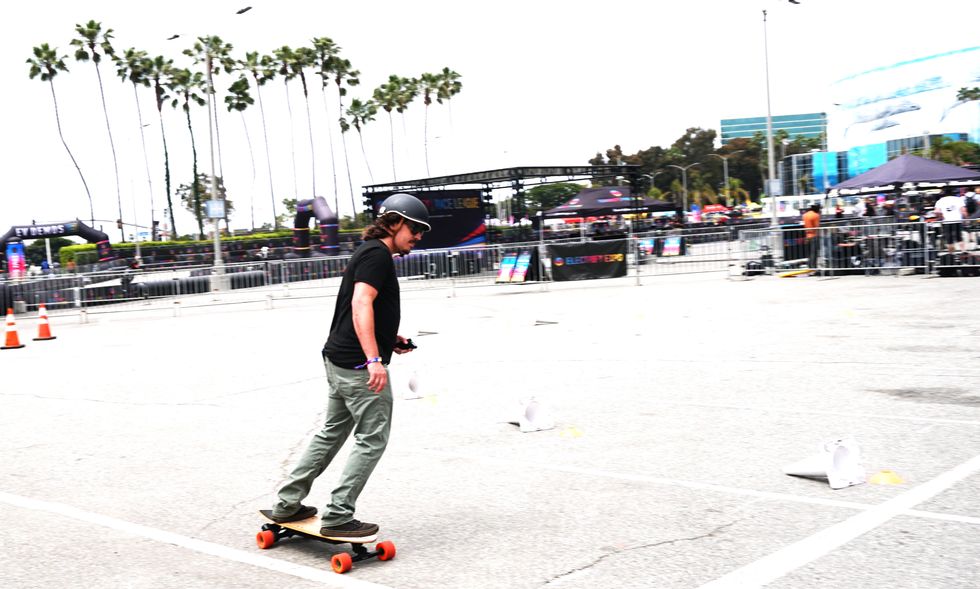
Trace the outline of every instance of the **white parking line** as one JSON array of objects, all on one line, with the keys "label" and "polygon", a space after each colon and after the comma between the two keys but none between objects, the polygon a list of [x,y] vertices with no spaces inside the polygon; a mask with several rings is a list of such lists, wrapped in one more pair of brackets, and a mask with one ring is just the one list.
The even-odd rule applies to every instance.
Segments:
[{"label": "white parking line", "polygon": [[213,543],[86,511],[64,504],[33,499],[0,491],[0,502],[15,506],[33,510],[46,512],[97,525],[127,534],[181,547],[190,550],[228,560],[258,567],[315,582],[338,589],[392,589],[386,586],[339,575],[331,571],[295,564]]},{"label": "white parking line", "polygon": [[898,515],[906,514],[910,508],[948,489],[958,482],[980,471],[980,455],[913,489],[775,552],[704,585],[700,589],[743,588],[762,587],[823,556],[852,540],[880,526]]},{"label": "white parking line", "polygon": [[[576,474],[636,482],[643,482],[716,492],[725,494],[746,496],[777,501],[839,507],[863,511],[878,509],[881,506],[864,503],[794,495],[790,494],[764,491],[648,475],[618,472],[567,465],[473,455],[464,453],[436,450],[413,450],[412,453],[421,453],[448,458],[458,458],[499,464],[507,466],[517,466],[538,470]],[[908,509],[901,514],[913,517],[980,525],[980,518],[976,517]]]}]

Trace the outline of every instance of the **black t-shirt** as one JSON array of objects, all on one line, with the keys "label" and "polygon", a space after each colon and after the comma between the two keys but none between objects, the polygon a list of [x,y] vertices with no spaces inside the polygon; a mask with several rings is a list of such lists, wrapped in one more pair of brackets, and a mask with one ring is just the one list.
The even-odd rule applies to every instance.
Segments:
[{"label": "black t-shirt", "polygon": [[400,321],[400,292],[392,256],[385,244],[378,240],[372,239],[364,242],[354,253],[345,271],[338,294],[329,336],[322,352],[335,365],[346,368],[352,368],[365,363],[366,357],[355,332],[352,317],[352,302],[355,283],[363,282],[375,288],[379,292],[373,303],[375,326],[375,336],[380,355],[386,364],[390,361]]}]

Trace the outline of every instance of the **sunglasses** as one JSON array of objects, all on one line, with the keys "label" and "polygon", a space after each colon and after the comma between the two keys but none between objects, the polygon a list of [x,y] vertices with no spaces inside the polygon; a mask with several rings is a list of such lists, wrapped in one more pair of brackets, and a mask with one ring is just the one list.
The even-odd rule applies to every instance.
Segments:
[{"label": "sunglasses", "polygon": [[413,234],[424,234],[428,229],[425,225],[411,220],[406,220],[406,225]]}]

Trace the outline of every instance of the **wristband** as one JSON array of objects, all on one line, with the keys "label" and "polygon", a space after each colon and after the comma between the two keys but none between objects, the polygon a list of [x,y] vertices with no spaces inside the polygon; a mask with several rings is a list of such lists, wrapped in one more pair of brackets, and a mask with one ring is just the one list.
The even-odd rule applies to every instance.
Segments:
[{"label": "wristband", "polygon": [[356,369],[365,369],[369,365],[373,363],[380,363],[383,359],[380,357],[376,357],[372,358],[368,358],[365,363],[354,367]]}]

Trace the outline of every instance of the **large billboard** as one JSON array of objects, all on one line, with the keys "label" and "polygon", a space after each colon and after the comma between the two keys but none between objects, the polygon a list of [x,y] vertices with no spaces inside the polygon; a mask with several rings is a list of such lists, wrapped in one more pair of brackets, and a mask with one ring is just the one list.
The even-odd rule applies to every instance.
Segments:
[{"label": "large billboard", "polygon": [[838,151],[916,136],[967,133],[971,141],[980,141],[980,101],[964,102],[956,99],[959,89],[966,87],[980,87],[980,47],[970,47],[897,63],[846,77],[832,85],[831,94],[835,107],[828,115],[829,149]]},{"label": "large billboard", "polygon": [[[409,192],[425,204],[429,213],[429,220],[432,230],[425,234],[416,249],[436,249],[474,245],[486,242],[486,231],[483,202],[480,189],[457,189],[455,190],[425,191]],[[370,194],[375,216],[382,201],[395,192],[380,192]]]}]

